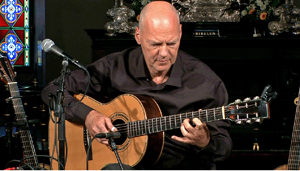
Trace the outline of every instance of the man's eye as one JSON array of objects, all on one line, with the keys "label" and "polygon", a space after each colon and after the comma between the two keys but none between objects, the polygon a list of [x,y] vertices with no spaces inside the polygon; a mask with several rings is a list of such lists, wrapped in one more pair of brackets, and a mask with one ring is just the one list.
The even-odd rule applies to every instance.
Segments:
[{"label": "man's eye", "polygon": [[159,44],[152,44],[153,47],[157,47],[161,45]]}]

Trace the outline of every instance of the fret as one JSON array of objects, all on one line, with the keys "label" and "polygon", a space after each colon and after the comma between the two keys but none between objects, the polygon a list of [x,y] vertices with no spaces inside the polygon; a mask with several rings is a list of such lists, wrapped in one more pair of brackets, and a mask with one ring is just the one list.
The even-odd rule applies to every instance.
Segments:
[{"label": "fret", "polygon": [[153,122],[153,118],[151,119],[152,123],[151,125],[152,131],[150,132],[154,133]]},{"label": "fret", "polygon": [[169,117],[170,129],[172,129],[172,123],[171,125],[172,121],[171,123],[171,117],[169,115],[168,119]]},{"label": "fret", "polygon": [[147,134],[147,130],[146,121],[148,120],[144,120],[144,127],[145,131],[144,135]]},{"label": "fret", "polygon": [[151,134],[150,125],[150,120],[148,120],[148,133]]},{"label": "fret", "polygon": [[26,121],[26,118],[16,118],[17,121]]},{"label": "fret", "polygon": [[208,123],[208,110],[206,108],[205,112],[206,110],[206,119]]},{"label": "fret", "polygon": [[213,111],[214,109],[214,120],[216,120],[216,109],[214,107]]},{"label": "fret", "polygon": [[15,112],[15,114],[19,114],[23,115],[24,114],[25,116],[25,112]]},{"label": "fret", "polygon": [[[157,128],[158,126],[157,131],[158,132],[162,131],[161,130],[161,119],[160,118],[161,117],[157,118],[156,122],[157,120]],[[160,122],[160,123],[159,124],[159,122]]]},{"label": "fret", "polygon": [[11,95],[12,94],[14,93],[19,94],[19,91],[18,90],[15,90],[11,91]]},{"label": "fret", "polygon": [[145,135],[146,133],[145,124],[144,120],[141,121],[142,135]]},{"label": "fret", "polygon": [[293,144],[300,142],[300,140],[295,140],[292,142],[296,142],[294,143],[290,143]]},{"label": "fret", "polygon": [[157,131],[158,133],[158,122],[156,117],[155,120],[154,128],[156,128],[155,134]]},{"label": "fret", "polygon": [[167,125],[166,116],[164,116],[165,124],[165,130],[167,130]]},{"label": "fret", "polygon": [[129,137],[131,137],[131,133],[130,130],[131,132],[130,126],[130,122],[128,122],[127,127],[127,132]]},{"label": "fret", "polygon": [[160,119],[160,131],[164,130],[162,129],[162,125],[161,116]]},{"label": "fret", "polygon": [[139,129],[139,135],[143,135],[143,130],[142,123],[143,122],[139,121],[138,122],[139,127],[138,125]]},{"label": "fret", "polygon": [[23,105],[14,105],[14,108],[23,108]]},{"label": "fret", "polygon": [[174,115],[174,119],[175,123],[174,121],[175,125],[174,125],[176,129],[177,125],[176,120],[176,115]]},{"label": "fret", "polygon": [[131,122],[128,122],[127,124],[128,136],[131,137],[132,137],[131,130]]},{"label": "fret", "polygon": [[140,135],[140,125],[138,120],[137,123],[137,136]]},{"label": "fret", "polygon": [[141,131],[140,135],[144,135],[144,128],[143,121],[142,120],[138,121],[140,122],[140,131],[141,129],[140,133]]},{"label": "fret", "polygon": [[154,133],[158,132],[157,118],[153,118],[154,123],[153,121],[154,125],[153,123],[154,131],[153,129]]},{"label": "fret", "polygon": [[139,124],[138,123],[140,122],[136,121],[135,122],[135,136],[138,136],[139,134],[138,130],[139,132]]},{"label": "fret", "polygon": [[133,122],[133,136],[136,136],[136,122]]},{"label": "fret", "polygon": [[130,132],[132,138],[133,136],[133,131],[132,122],[128,123],[130,124]]},{"label": "fret", "polygon": [[137,125],[136,122],[133,122],[134,126],[134,130],[133,128],[134,132],[133,130],[134,136],[136,136]]}]

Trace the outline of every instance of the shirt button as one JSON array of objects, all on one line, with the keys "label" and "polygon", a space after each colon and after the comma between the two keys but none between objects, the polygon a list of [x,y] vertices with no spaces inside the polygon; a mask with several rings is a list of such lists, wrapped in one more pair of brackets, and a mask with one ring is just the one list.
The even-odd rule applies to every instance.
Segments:
[{"label": "shirt button", "polygon": [[149,80],[147,77],[146,81],[148,82]]}]

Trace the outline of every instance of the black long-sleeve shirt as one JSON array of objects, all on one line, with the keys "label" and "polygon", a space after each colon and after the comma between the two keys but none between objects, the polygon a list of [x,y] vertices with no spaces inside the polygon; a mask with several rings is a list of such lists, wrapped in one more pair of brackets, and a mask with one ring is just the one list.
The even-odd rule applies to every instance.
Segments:
[{"label": "black long-sleeve shirt", "polygon": [[[198,59],[191,56],[183,51],[179,51],[176,61],[172,67],[170,76],[166,82],[158,85],[152,80],[144,60],[142,51],[140,47],[133,47],[126,50],[108,55],[86,66],[91,76],[89,88],[86,94],[102,102],[107,102],[124,93],[149,96],[153,98],[158,104],[164,116],[180,113],[212,108],[222,106],[228,104],[228,96],[226,88],[221,79],[205,64]],[[165,132],[165,142],[163,152],[159,160],[155,166],[149,169],[215,169],[214,163],[223,160],[228,157],[232,148],[232,143],[229,132],[230,126],[230,122],[226,120],[207,122],[211,137],[211,141],[204,150],[192,145],[182,143],[169,138],[173,135],[182,136],[180,129]],[[78,101],[73,98],[74,94],[84,93],[86,89],[88,79],[86,73],[82,70],[74,70],[71,74],[65,78],[64,105],[71,105]],[[86,116],[93,109],[82,103],[75,106],[65,108],[66,119],[75,122],[83,124]],[[52,82],[42,90],[42,99],[48,104],[48,94],[55,94],[57,90],[57,86]]]}]

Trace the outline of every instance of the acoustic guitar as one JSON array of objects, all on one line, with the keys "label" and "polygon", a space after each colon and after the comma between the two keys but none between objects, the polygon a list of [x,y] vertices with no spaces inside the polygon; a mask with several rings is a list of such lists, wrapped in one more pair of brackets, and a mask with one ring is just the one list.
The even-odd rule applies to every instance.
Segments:
[{"label": "acoustic guitar", "polygon": [[15,76],[16,76],[12,66],[7,56],[0,54],[0,78],[4,83],[8,84],[8,85],[10,92],[11,97],[7,98],[12,102],[15,114],[15,118],[18,124],[21,125],[19,133],[20,133],[20,137],[22,145],[23,152],[24,158],[29,158],[24,161],[24,162],[31,167],[35,169],[38,169],[40,165],[38,162],[34,145],[31,135],[26,117],[25,112],[20,94],[18,87],[17,81],[15,80]]},{"label": "acoustic guitar", "polygon": [[[297,97],[294,101],[295,105],[297,105],[295,115],[293,129],[292,135],[291,142],[288,159],[288,163],[278,167],[274,169],[276,170],[299,170],[300,154],[300,145],[299,141],[300,135],[299,137],[300,125],[300,104]],[[300,93],[300,91],[298,92]],[[299,95],[300,98],[300,94]]]},{"label": "acoustic guitar", "polygon": [[[109,117],[114,125],[121,134],[121,138],[115,139],[118,148],[118,152],[121,162],[131,166],[142,165],[152,165],[160,158],[164,144],[164,131],[181,128],[180,127],[184,119],[189,118],[198,118],[203,122],[208,122],[226,119],[240,123],[243,122],[249,122],[262,121],[263,118],[270,118],[269,107],[269,102],[265,101],[258,97],[252,99],[247,99],[243,101],[237,101],[226,106],[178,114],[167,116],[163,116],[159,107],[155,100],[149,97],[145,96],[129,94],[122,94],[108,103],[101,103],[88,96],[84,97],[82,102]],[[88,134],[88,132],[84,126],[74,124],[70,122],[66,121],[66,139],[68,148],[67,161],[65,167],[68,170],[86,170],[87,148],[91,138]],[[88,165],[90,170],[99,170],[107,164],[118,162],[116,157],[110,146],[103,145],[97,141],[93,141],[91,147],[88,158]],[[49,142],[54,142],[54,124],[51,120],[49,123]],[[74,96],[78,100],[82,98],[81,94]],[[57,162],[53,166],[54,170],[58,168]],[[50,153],[53,150],[50,145]]]}]

